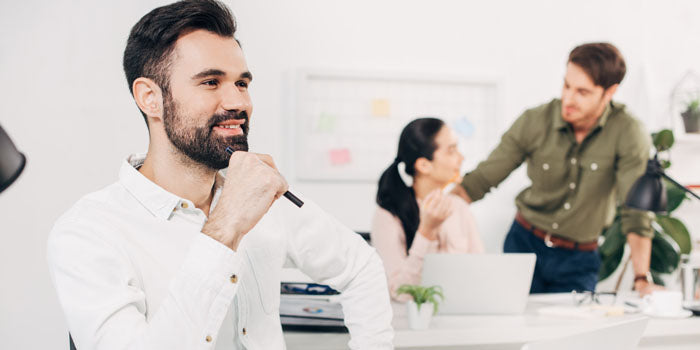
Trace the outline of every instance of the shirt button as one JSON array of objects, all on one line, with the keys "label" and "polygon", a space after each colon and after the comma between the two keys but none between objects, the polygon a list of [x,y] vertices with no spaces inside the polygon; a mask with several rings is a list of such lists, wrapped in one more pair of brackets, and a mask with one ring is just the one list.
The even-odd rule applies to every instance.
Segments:
[{"label": "shirt button", "polygon": [[182,202],[180,206],[182,207],[180,208],[186,209],[188,208],[188,204],[186,202]]},{"label": "shirt button", "polygon": [[566,202],[564,205],[564,209],[569,210],[571,207],[570,203]]},{"label": "shirt button", "polygon": [[596,163],[592,163],[591,165],[591,169],[594,171],[598,169],[598,165]]},{"label": "shirt button", "polygon": [[237,283],[238,279],[236,274],[234,274],[230,276],[230,279],[231,283]]},{"label": "shirt button", "polygon": [[557,229],[559,227],[558,223],[553,223],[552,226],[553,229]]},{"label": "shirt button", "polygon": [[572,181],[569,185],[569,187],[572,191],[573,190],[576,188],[576,184],[573,182]]},{"label": "shirt button", "polygon": [[205,338],[206,342],[210,342],[212,341],[212,337],[209,335],[208,334]]},{"label": "shirt button", "polygon": [[571,158],[571,164],[574,165],[576,164],[577,160],[576,158]]},{"label": "shirt button", "polygon": [[545,171],[550,169],[548,168],[550,167],[548,163],[544,163],[542,166]]},{"label": "shirt button", "polygon": [[242,328],[242,333],[243,335],[247,335],[247,331],[246,328]]}]

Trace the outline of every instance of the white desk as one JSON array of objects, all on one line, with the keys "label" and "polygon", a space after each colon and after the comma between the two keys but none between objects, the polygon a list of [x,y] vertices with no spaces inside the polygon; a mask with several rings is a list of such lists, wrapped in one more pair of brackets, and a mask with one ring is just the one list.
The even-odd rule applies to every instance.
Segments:
[{"label": "white desk", "polygon": [[[573,319],[555,316],[544,316],[537,313],[538,309],[546,306],[572,304],[570,295],[554,294],[531,296],[526,312],[522,315],[488,316],[434,316],[429,330],[417,331],[408,329],[405,306],[400,304],[394,304],[394,319],[393,324],[395,331],[394,343],[397,349],[421,349],[432,348],[444,350],[451,349],[519,349],[525,343],[533,341],[571,335],[597,328],[607,323],[613,323],[623,318],[643,317],[639,315],[628,315],[617,317],[606,317],[591,319]],[[700,316],[677,320],[651,319],[639,344],[639,349],[657,349],[680,350],[700,349]],[[288,350],[317,350],[347,349],[349,334],[337,333],[318,333],[286,332],[285,337]]]}]

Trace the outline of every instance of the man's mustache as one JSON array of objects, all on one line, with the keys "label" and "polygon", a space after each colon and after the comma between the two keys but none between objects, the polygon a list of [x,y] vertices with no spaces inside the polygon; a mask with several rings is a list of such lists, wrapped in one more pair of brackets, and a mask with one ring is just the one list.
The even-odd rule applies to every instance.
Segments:
[{"label": "man's mustache", "polygon": [[249,119],[246,111],[234,112],[236,111],[231,111],[227,112],[213,115],[209,121],[209,128],[212,128],[218,124],[230,120],[238,120],[242,119],[245,120],[244,124],[240,125],[245,135],[248,131]]}]

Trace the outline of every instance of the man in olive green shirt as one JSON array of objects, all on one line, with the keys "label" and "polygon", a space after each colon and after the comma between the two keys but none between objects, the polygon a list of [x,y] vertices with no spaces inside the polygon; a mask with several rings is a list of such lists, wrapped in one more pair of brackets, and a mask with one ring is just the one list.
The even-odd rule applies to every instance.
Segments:
[{"label": "man in olive green shirt", "polygon": [[[561,97],[524,112],[503,136],[501,142],[485,161],[481,162],[474,171],[466,174],[455,192],[469,202],[481,199],[491,188],[496,186],[525,161],[532,184],[516,197],[518,213],[504,244],[504,252],[532,252],[538,255],[531,289],[532,293],[595,290],[600,262],[597,246],[597,240],[604,227],[611,223],[618,202],[624,198],[632,185],[644,172],[649,154],[649,137],[637,120],[626,111],[624,105],[613,102],[612,98],[625,74],[624,59],[613,45],[605,43],[594,43],[577,46],[570,54]],[[627,233],[635,275],[635,288],[645,295],[658,287],[647,278],[650,258],[652,230],[650,225],[653,213],[623,207],[621,214],[623,232]]]}]

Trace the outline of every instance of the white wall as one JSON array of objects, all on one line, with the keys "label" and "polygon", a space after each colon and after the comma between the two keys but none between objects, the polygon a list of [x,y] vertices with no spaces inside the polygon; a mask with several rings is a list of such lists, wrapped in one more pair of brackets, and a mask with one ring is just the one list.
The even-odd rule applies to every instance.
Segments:
[{"label": "white wall", "polygon": [[[653,130],[670,123],[668,95],[675,82],[690,68],[700,71],[700,3],[693,1],[493,1],[321,1],[278,1],[235,1],[231,4],[240,26],[239,36],[256,79],[251,88],[255,105],[251,143],[254,150],[273,154],[295,190],[312,198],[355,230],[367,230],[373,209],[375,185],[299,183],[284,170],[291,168],[285,146],[290,141],[283,126],[292,119],[290,77],[299,68],[429,73],[460,76],[487,75],[502,77],[504,84],[504,127],[523,110],[558,95],[568,51],[578,43],[603,39],[617,44],[628,59],[629,73],[620,95]],[[146,128],[128,93],[121,69],[121,55],[130,27],[150,9],[166,1],[32,1],[2,1],[0,7],[0,122],[30,161],[18,182],[0,196],[0,335],[3,348],[66,349],[66,327],[45,264],[45,239],[55,219],[83,194],[114,181],[120,160],[128,153],[146,151]],[[520,170],[486,199],[473,205],[489,251],[498,251],[514,212],[513,196],[527,184]],[[674,172],[685,181],[699,183],[696,153],[685,152],[683,163],[674,165]],[[685,215],[698,231],[697,205]],[[479,160],[467,153],[472,163]]]}]

